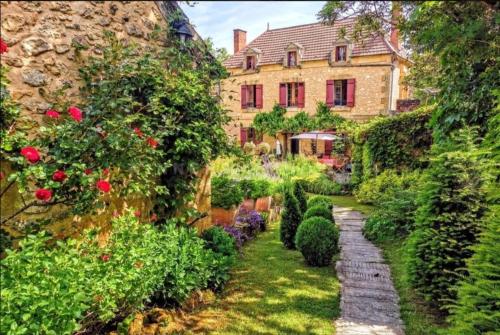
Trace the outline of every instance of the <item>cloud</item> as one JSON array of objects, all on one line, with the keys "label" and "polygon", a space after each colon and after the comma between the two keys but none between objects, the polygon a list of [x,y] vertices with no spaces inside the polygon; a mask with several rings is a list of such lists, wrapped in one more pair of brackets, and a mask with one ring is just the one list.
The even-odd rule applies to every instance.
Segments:
[{"label": "cloud", "polygon": [[182,3],[181,6],[188,16],[200,35],[204,38],[211,37],[216,47],[225,47],[231,54],[233,49],[233,29],[239,28],[247,31],[247,42],[251,41],[266,30],[268,22],[270,24],[270,28],[273,29],[302,24],[312,23],[317,21],[316,14],[322,7],[325,2],[312,1],[200,1],[194,7],[190,7]]}]

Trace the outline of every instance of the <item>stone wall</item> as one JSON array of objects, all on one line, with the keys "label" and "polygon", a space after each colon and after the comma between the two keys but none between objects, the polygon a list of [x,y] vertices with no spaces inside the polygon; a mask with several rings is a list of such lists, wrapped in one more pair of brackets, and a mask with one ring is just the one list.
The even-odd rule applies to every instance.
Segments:
[{"label": "stone wall", "polygon": [[[50,106],[45,95],[65,85],[71,85],[66,97],[67,101],[78,102],[80,60],[90,56],[99,57],[102,53],[103,36],[105,29],[114,32],[118,38],[146,47],[151,43],[150,36],[156,26],[165,27],[166,6],[159,7],[155,1],[2,1],[0,5],[1,13],[1,36],[10,49],[1,58],[1,65],[10,67],[8,77],[11,82],[8,88],[12,96],[21,106],[23,116],[32,121],[33,133],[42,120],[42,116]],[[150,200],[137,198],[130,199],[110,199],[110,206],[107,212],[87,218],[63,218],[55,228],[59,231],[59,226],[67,226],[68,222],[83,224],[109,221],[112,212],[130,206],[140,209],[142,213],[147,213],[151,206]],[[195,207],[202,211],[210,211],[210,182],[206,180],[206,173],[201,173],[200,189],[197,193]],[[7,215],[21,204],[16,188],[12,188],[2,202],[2,216]],[[34,213],[25,219],[36,220],[48,215],[57,215],[51,212]],[[211,222],[206,219],[199,222],[204,227],[209,226]],[[9,168],[2,162],[2,171],[6,172]],[[2,180],[2,190],[7,180]]]},{"label": "stone wall", "polygon": [[[364,121],[379,115],[386,115],[388,111],[388,104],[391,68],[390,55],[382,55],[377,57],[369,56],[364,60],[359,57],[349,65],[332,67],[328,65],[328,61],[317,61],[303,62],[300,68],[285,68],[281,65],[268,65],[264,66],[254,73],[243,74],[241,69],[231,69],[231,77],[225,80],[222,85],[225,107],[231,111],[230,115],[233,120],[227,128],[229,134],[239,140],[239,132],[240,126],[247,127],[251,125],[253,119],[257,113],[270,111],[275,103],[279,101],[279,84],[283,82],[297,81],[305,83],[305,105],[304,109],[292,108],[287,108],[287,116],[293,116],[302,109],[312,116],[315,112],[317,102],[326,102],[326,80],[356,78],[355,106],[351,108],[344,106],[331,109],[345,118]],[[240,100],[240,85],[263,84],[263,109],[241,109]]]},{"label": "stone wall", "polygon": [[416,99],[398,99],[396,105],[396,113],[406,112],[411,111],[417,108],[420,104],[420,100]]}]

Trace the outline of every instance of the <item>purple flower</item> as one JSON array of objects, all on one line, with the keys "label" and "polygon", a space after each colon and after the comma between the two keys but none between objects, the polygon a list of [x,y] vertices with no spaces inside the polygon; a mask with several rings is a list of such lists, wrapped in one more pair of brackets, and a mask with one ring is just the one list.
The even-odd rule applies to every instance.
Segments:
[{"label": "purple flower", "polygon": [[234,238],[236,242],[236,244],[239,250],[242,247],[243,243],[249,239],[247,235],[238,228],[236,227],[224,227],[224,230]]}]

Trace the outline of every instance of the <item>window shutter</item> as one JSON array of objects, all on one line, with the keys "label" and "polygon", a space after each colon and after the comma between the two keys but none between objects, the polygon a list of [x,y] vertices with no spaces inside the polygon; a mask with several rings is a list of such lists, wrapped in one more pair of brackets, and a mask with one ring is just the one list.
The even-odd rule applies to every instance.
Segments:
[{"label": "window shutter", "polygon": [[355,79],[348,79],[347,82],[347,104],[345,104],[349,107],[354,107],[355,103]]},{"label": "window shutter", "polygon": [[334,105],[334,80],[327,80],[326,83],[326,103],[328,107],[333,107]]},{"label": "window shutter", "polygon": [[240,144],[242,148],[247,141],[247,128],[240,127]]},{"label": "window shutter", "polygon": [[263,108],[263,85],[256,85],[255,96],[256,94],[256,108],[261,109]]},{"label": "window shutter", "polygon": [[298,97],[297,106],[300,108],[304,108],[305,104],[305,87],[304,83],[298,83]]},{"label": "window shutter", "polygon": [[240,97],[241,103],[241,108],[244,109],[246,108],[247,104],[247,86],[245,85],[241,85],[241,99]]},{"label": "window shutter", "polygon": [[286,83],[280,83],[279,92],[279,105],[282,107],[286,107],[287,105],[287,87]]}]

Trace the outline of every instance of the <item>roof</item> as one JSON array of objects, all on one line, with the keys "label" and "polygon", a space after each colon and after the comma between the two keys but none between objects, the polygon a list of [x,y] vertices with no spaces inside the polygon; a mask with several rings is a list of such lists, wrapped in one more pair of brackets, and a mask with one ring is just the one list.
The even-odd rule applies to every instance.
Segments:
[{"label": "roof", "polygon": [[[259,65],[276,64],[281,64],[284,56],[285,50],[290,43],[295,43],[303,47],[302,54],[302,61],[318,60],[325,60],[329,59],[334,43],[341,38],[339,33],[341,28],[345,28],[347,35],[351,33],[354,22],[354,18],[350,18],[336,21],[334,25],[328,25],[321,23],[316,23],[276,29],[266,31],[259,36],[237,53],[223,63],[227,68],[241,67],[245,52],[250,48],[256,48],[262,51],[259,61]],[[383,54],[390,54],[394,52],[387,41],[381,35],[373,35],[353,45],[352,56]]]}]

